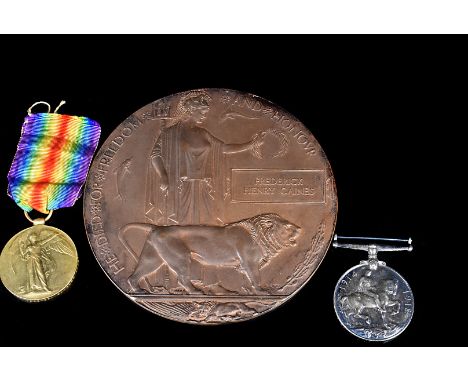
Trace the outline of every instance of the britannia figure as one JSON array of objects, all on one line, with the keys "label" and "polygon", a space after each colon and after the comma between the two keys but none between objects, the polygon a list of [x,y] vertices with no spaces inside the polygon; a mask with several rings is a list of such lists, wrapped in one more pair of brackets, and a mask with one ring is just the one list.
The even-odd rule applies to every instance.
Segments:
[{"label": "britannia figure", "polygon": [[151,152],[146,195],[146,217],[150,222],[160,225],[190,225],[194,224],[211,225],[222,225],[222,202],[224,186],[224,165],[225,155],[245,151],[262,144],[264,134],[255,135],[250,141],[239,144],[228,144],[214,136],[202,126],[210,109],[211,98],[205,91],[192,91],[182,96],[178,103],[175,116],[167,127],[163,128]]}]

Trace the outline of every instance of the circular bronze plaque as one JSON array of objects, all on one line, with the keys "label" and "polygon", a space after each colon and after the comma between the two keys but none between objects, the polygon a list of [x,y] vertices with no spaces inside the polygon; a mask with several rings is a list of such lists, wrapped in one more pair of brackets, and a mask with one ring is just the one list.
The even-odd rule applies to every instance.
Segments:
[{"label": "circular bronze plaque", "polygon": [[125,295],[144,308],[169,319],[196,324],[216,324],[241,321],[256,317],[279,306],[300,289],[316,270],[325,255],[333,235],[337,211],[336,191],[332,171],[323,151],[311,133],[293,116],[268,101],[253,95],[222,89],[202,89],[171,95],[147,105],[126,119],[106,140],[93,162],[85,189],[84,214],[87,234],[96,258],[107,275]]}]

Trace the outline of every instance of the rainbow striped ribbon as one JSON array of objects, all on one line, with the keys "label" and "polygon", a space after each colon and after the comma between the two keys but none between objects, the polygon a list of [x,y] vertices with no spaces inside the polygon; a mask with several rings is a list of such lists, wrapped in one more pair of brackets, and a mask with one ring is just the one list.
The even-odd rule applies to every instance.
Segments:
[{"label": "rainbow striped ribbon", "polygon": [[29,212],[34,209],[43,213],[60,208],[72,206],[79,197],[88,171],[91,160],[98,143],[100,135],[100,127],[98,123],[88,118],[51,113],[29,114],[25,119],[22,129],[22,133],[14,159],[8,175],[8,194],[22,209]]}]

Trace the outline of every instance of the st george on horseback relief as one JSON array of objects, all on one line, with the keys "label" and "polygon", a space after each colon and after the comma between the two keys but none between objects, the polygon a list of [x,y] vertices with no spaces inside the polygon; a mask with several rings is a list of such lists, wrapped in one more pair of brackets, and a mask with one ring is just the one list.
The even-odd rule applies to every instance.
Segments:
[{"label": "st george on horseback relief", "polygon": [[411,290],[405,280],[396,272],[385,266],[381,266],[375,270],[371,269],[365,264],[353,268],[341,279],[335,291],[335,308],[346,329],[362,338],[370,340],[386,340],[394,337],[403,331],[411,319],[414,308],[414,303]]},{"label": "st george on horseback relief", "polygon": [[[311,276],[322,260],[330,243],[336,219],[337,202],[333,176],[326,157],[312,134],[294,117],[259,97],[224,89],[205,89],[181,93],[156,101],[136,112],[117,128],[104,145],[97,157],[85,200],[89,223],[87,230],[97,258],[109,276],[125,294],[148,309],[164,316],[182,321],[211,322],[242,320],[269,310],[299,289]],[[270,300],[258,302],[256,297]]]}]

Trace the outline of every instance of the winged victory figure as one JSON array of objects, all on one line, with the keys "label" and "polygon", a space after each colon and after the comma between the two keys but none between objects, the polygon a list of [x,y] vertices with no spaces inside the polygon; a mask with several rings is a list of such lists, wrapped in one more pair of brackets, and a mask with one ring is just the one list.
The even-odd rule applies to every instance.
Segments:
[{"label": "winged victory figure", "polygon": [[37,233],[30,233],[25,240],[21,240],[19,244],[20,256],[22,260],[26,263],[26,273],[27,279],[25,284],[21,288],[22,293],[26,294],[33,292],[37,293],[48,292],[52,291],[48,283],[52,274],[55,272],[57,265],[52,255],[56,253],[73,256],[69,247],[65,244],[58,234],[53,234],[41,240]]}]

